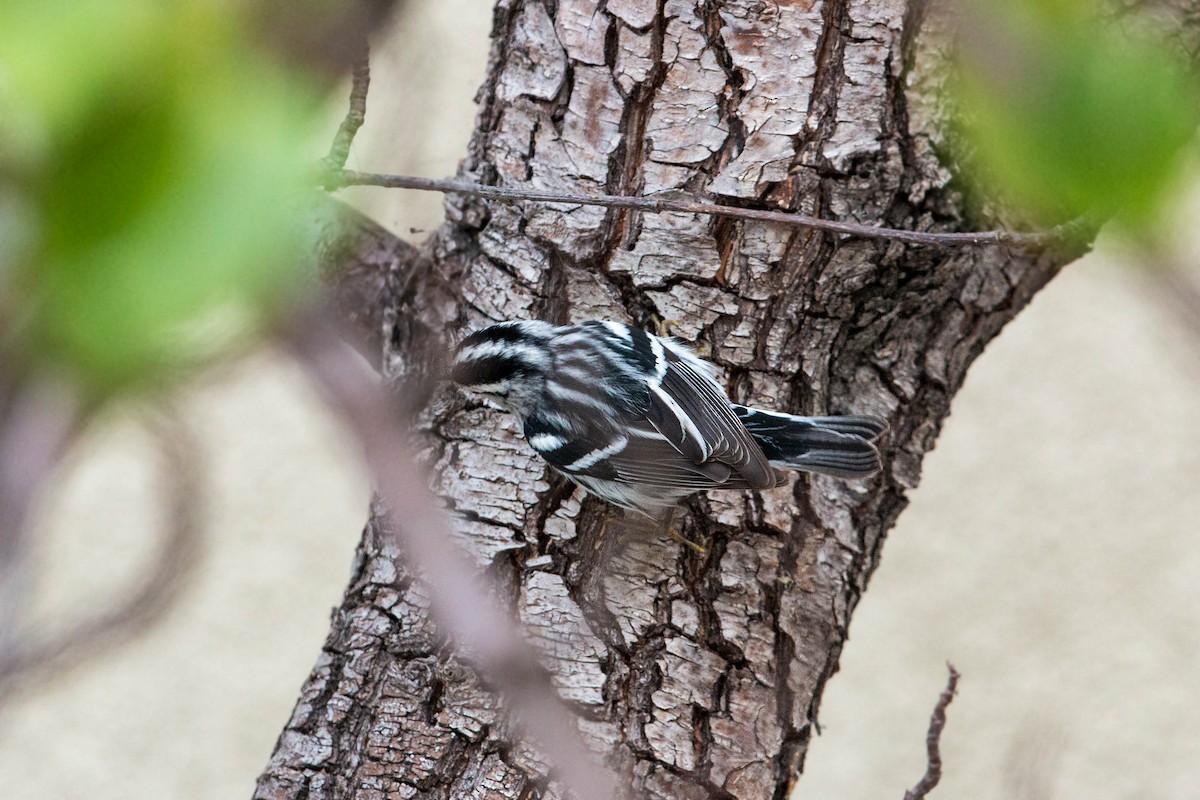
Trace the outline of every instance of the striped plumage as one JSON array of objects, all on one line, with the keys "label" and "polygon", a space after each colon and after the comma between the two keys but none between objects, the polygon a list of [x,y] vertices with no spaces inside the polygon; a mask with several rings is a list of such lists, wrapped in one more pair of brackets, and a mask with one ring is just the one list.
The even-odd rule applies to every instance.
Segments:
[{"label": "striped plumage", "polygon": [[874,416],[802,417],[754,409],[731,403],[714,378],[715,369],[678,342],[612,321],[560,326],[538,321],[503,322],[468,335],[460,344],[451,377],[461,387],[487,395],[520,417],[528,442],[551,466],[589,491],[617,505],[651,515],[695,492],[716,488],[770,489],[786,481],[781,468],[818,472],[845,478],[867,477],[879,469],[879,455],[873,443],[886,426]]}]

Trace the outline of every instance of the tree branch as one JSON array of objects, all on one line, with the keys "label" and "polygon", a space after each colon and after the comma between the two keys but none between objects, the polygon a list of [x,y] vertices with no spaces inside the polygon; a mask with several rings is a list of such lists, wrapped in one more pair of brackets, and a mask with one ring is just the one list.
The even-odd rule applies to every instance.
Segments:
[{"label": "tree branch", "polygon": [[946,711],[954,697],[960,674],[951,663],[947,663],[949,675],[947,683],[936,704],[931,717],[926,739],[927,759],[927,769],[919,782],[905,793],[904,800],[922,800],[939,784],[942,774],[942,763],[940,751],[940,738],[946,723]]},{"label": "tree branch", "polygon": [[1026,246],[1047,246],[1077,235],[1085,224],[1084,220],[1074,220],[1046,231],[1020,232],[998,230],[974,232],[946,233],[885,228],[857,223],[823,219],[793,212],[745,208],[661,197],[635,197],[611,195],[583,195],[481,185],[455,179],[434,179],[411,176],[359,172],[341,169],[327,177],[325,188],[332,189],[355,185],[373,186],[469,195],[501,200],[525,201],[633,209],[651,213],[682,212],[775,223],[873,239],[879,239],[938,247],[1006,244]]},{"label": "tree branch", "polygon": [[355,136],[365,121],[366,103],[370,81],[370,68],[369,47],[364,43],[362,56],[355,61],[352,71],[352,84],[349,99],[349,108],[336,133],[324,162],[327,171],[325,189],[330,190],[337,188],[336,180],[345,166]]}]

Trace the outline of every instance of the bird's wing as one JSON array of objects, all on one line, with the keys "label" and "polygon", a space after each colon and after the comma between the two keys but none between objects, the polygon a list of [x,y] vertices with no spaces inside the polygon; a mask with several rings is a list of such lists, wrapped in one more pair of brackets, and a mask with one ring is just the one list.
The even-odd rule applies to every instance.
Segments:
[{"label": "bird's wing", "polygon": [[550,434],[536,434],[528,437],[531,446],[553,467],[568,476],[643,485],[668,490],[666,494],[688,493],[728,485],[733,486],[744,485],[744,481],[729,482],[734,472],[729,465],[712,461],[699,463],[686,455],[665,436],[645,421],[631,420],[628,426],[619,430],[594,429],[568,439]]},{"label": "bird's wing", "polygon": [[751,488],[760,489],[775,487],[777,479],[763,452],[736,414],[728,399],[712,377],[707,366],[682,346],[668,340],[651,337],[662,357],[657,383],[651,385],[646,416],[655,429],[682,453],[699,466],[714,462],[727,465]]},{"label": "bird's wing", "polygon": [[541,428],[526,422],[526,435],[532,445],[553,467],[570,476],[650,485],[684,494],[717,486],[760,489],[773,487],[779,483],[775,472],[713,378],[710,367],[683,346],[627,325],[593,322],[556,340],[556,373],[546,392],[552,408],[571,420],[570,435],[553,435],[563,427],[541,434]]}]

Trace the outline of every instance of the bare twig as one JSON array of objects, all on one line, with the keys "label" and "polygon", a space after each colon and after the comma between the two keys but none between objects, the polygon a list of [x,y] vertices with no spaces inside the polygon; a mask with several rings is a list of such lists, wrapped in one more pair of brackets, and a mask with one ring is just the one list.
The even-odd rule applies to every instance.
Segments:
[{"label": "bare twig", "polygon": [[626,208],[653,213],[674,212],[704,214],[802,227],[861,237],[932,246],[953,246],[1003,244],[1025,246],[1045,246],[1069,237],[1075,233],[1082,221],[1072,221],[1046,231],[1030,232],[993,231],[946,233],[893,229],[842,221],[828,220],[792,212],[753,209],[678,199],[605,195],[577,195],[476,184],[453,179],[439,179],[339,170],[327,177],[325,189],[364,185],[472,195],[491,199]]},{"label": "bare twig", "polygon": [[287,334],[287,343],[359,441],[390,517],[389,531],[396,539],[412,570],[419,574],[431,597],[431,609],[444,632],[456,640],[459,651],[500,694],[515,722],[522,726],[559,772],[572,797],[582,800],[610,800],[618,796],[612,776],[592,760],[568,714],[552,688],[548,674],[522,638],[517,625],[481,583],[482,579],[464,552],[455,544],[446,516],[433,498],[424,475],[414,462],[405,431],[383,391],[361,363],[349,357],[331,323],[321,317],[308,317],[295,324]]},{"label": "bare twig", "polygon": [[960,674],[951,663],[947,663],[949,675],[947,683],[936,704],[931,717],[926,739],[927,759],[927,770],[918,783],[905,793],[905,800],[923,800],[938,784],[942,776],[942,763],[940,751],[940,738],[946,722],[946,711],[954,697]]},{"label": "bare twig", "polygon": [[170,410],[147,416],[147,425],[156,437],[164,461],[161,472],[168,511],[168,527],[152,564],[134,591],[123,600],[83,621],[50,641],[28,645],[19,643],[0,660],[0,697],[10,692],[18,680],[45,679],[74,665],[99,649],[136,635],[163,617],[184,584],[182,577],[194,563],[199,540],[200,510],[203,506],[200,474],[195,444],[181,419]]},{"label": "bare twig", "polygon": [[348,109],[331,144],[330,149],[324,160],[327,174],[325,188],[331,190],[338,186],[338,179],[346,163],[355,136],[365,120],[366,104],[370,81],[370,70],[369,47],[364,44],[362,56],[355,62],[352,71],[352,82]]}]

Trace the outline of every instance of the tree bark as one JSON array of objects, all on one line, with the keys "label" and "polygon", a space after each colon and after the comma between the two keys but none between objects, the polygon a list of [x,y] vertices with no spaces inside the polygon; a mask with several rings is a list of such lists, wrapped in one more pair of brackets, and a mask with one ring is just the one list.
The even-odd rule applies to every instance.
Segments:
[{"label": "tree bark", "polygon": [[[801,769],[824,684],[835,670],[853,611],[970,363],[1041,287],[1087,246],[930,248],[681,214],[650,215],[580,206],[512,205],[453,198],[446,223],[419,252],[366,222],[322,252],[342,276],[343,304],[377,339],[383,371],[401,387],[441,351],[446,333],[505,319],[613,319],[645,325],[666,321],[723,369],[730,395],[740,402],[801,413],[868,413],[889,419],[884,473],[861,484],[807,476],[770,493],[715,492],[691,500],[674,515],[678,532],[706,549],[696,553],[660,531],[647,532],[552,474],[521,438],[517,421],[442,390],[421,416],[425,454],[455,515],[456,536],[501,585],[589,743],[640,796],[658,798],[786,798]],[[897,228],[964,232],[996,225],[960,187],[938,92],[947,24],[924,0],[769,2],[758,0],[502,0],[496,5],[492,49],[478,123],[462,172],[481,182],[581,193],[650,194],[673,192]],[[436,633],[421,584],[397,564],[378,507],[367,524],[350,584],[325,646],[257,788],[256,798],[560,797],[536,749],[514,738],[494,697]]]}]

